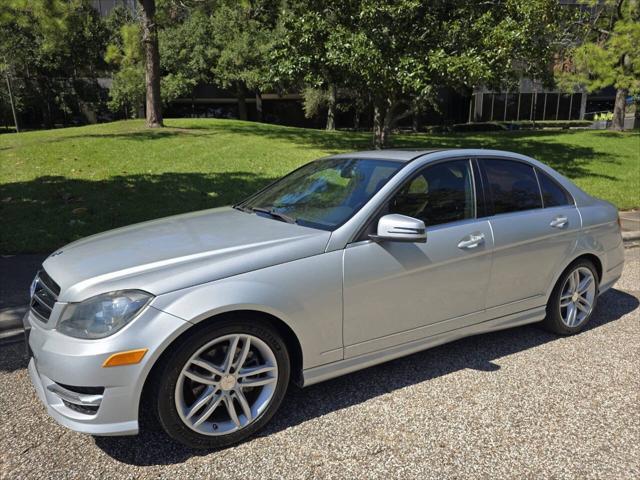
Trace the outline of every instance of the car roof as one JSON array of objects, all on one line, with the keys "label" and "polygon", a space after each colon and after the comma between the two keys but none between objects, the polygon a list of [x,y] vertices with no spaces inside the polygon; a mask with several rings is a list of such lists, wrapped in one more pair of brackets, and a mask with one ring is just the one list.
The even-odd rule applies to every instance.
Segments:
[{"label": "car roof", "polygon": [[[333,155],[330,158],[365,158],[396,161],[405,163],[433,154],[446,152],[452,156],[489,156],[507,156],[513,158],[525,159],[528,161],[534,160],[514,152],[498,150],[478,148],[468,149],[455,148],[427,149],[420,149],[416,148],[412,149],[393,149],[373,150],[350,152]],[[442,158],[439,154],[438,158]]]},{"label": "car roof", "polygon": [[514,152],[509,151],[478,148],[444,148],[440,149],[390,149],[349,152],[331,156],[327,158],[365,158],[395,161],[407,164],[414,160],[420,159],[428,162],[450,157],[465,157],[481,156],[504,157],[524,161],[542,170],[554,178],[571,193],[580,204],[585,204],[593,200],[590,196],[583,191],[567,178],[549,166],[528,156]]},{"label": "car roof", "polygon": [[381,150],[373,150],[350,152],[330,156],[333,158],[367,158],[398,161],[403,162],[408,162],[414,159],[429,154],[445,150],[447,149],[385,149]]}]

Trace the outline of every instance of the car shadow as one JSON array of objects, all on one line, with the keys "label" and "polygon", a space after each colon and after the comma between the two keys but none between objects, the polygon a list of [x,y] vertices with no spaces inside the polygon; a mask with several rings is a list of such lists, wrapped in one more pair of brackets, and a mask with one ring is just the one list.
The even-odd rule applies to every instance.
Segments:
[{"label": "car shadow", "polygon": [[[267,436],[329,413],[356,405],[378,396],[464,369],[472,369],[490,373],[501,369],[493,360],[542,345],[560,338],[535,324],[522,327],[470,337],[386,363],[303,389],[294,387],[290,389],[279,411],[259,436]],[[191,457],[205,455],[211,452],[191,449],[177,444],[155,425],[142,428],[139,437],[95,437],[95,444],[107,454],[120,462],[135,465],[163,465],[181,463]],[[591,330],[615,321],[637,308],[640,303],[636,297],[620,290],[612,289],[600,298],[598,308],[586,330]]]},{"label": "car shadow", "polygon": [[12,228],[6,229],[0,237],[0,253],[50,252],[68,243],[99,232],[158,218],[205,209],[231,205],[247,197],[276,179],[259,172],[239,171],[204,173],[200,172],[168,172],[156,174],[121,174],[98,180],[74,178],[58,175],[45,175],[28,180],[0,185],[0,215]]},{"label": "car shadow", "polygon": [[[0,253],[50,252],[67,243],[106,230],[171,215],[234,204],[259,190],[279,177],[277,163],[268,164],[265,170],[249,166],[233,171],[224,171],[222,157],[195,149],[204,172],[165,171],[161,173],[116,171],[104,178],[90,176],[81,168],[93,168],[82,161],[67,174],[47,175],[0,184],[0,216],[13,228],[5,229],[0,237]],[[624,178],[615,172],[597,173],[593,167],[594,163],[620,164],[621,160],[614,151],[602,151],[571,139],[581,132],[565,132],[560,139],[555,131],[488,133],[475,135],[461,134],[434,135],[430,134],[394,134],[396,147],[416,149],[447,148],[488,148],[514,151],[537,158],[573,180],[599,177],[613,188]],[[195,137],[217,138],[235,134],[247,139],[266,138],[294,145],[298,148],[333,153],[371,148],[371,134],[364,132],[338,132],[334,135],[321,130],[281,127],[253,122],[219,121],[179,128],[185,122],[169,121],[174,127],[164,130],[149,130],[142,128],[129,132],[73,135],[50,139],[52,142],[73,141],[76,137],[115,140],[123,153],[128,142],[160,141],[164,138],[179,137],[185,146]],[[177,169],[192,168],[191,163],[175,163]]]}]

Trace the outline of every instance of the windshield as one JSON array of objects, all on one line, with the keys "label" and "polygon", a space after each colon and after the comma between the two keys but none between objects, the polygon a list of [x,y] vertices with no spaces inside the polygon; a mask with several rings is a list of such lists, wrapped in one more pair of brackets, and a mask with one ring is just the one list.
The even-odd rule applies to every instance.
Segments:
[{"label": "windshield", "polygon": [[334,158],[312,162],[296,170],[236,207],[240,209],[270,216],[275,219],[326,230],[333,230],[347,221],[402,167],[402,163],[393,161],[372,159]]}]

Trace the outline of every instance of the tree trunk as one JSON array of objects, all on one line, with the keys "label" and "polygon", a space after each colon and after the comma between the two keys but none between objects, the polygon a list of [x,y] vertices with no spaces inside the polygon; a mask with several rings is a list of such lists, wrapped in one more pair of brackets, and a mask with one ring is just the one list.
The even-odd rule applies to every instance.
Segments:
[{"label": "tree trunk", "polygon": [[238,118],[241,120],[247,120],[247,112],[246,97],[246,93],[244,85],[240,81],[237,84],[237,90],[238,112]]},{"label": "tree trunk", "polygon": [[626,98],[628,95],[628,89],[617,89],[616,94],[614,106],[613,119],[611,129],[620,131],[624,129],[624,123],[626,104]]},{"label": "tree trunk", "polygon": [[142,7],[141,17],[142,31],[142,36],[145,58],[146,113],[146,121],[147,127],[152,128],[163,127],[163,122],[161,108],[159,46],[158,41],[157,26],[155,22],[155,10],[156,12],[155,0],[139,0]]},{"label": "tree trunk", "polygon": [[262,98],[261,93],[259,89],[256,89],[255,95],[256,103],[256,121],[258,122],[262,122],[263,120],[263,113]]},{"label": "tree trunk", "polygon": [[373,143],[375,149],[382,149],[384,145],[385,141],[382,124],[384,114],[380,105],[376,102],[374,106],[373,125]]},{"label": "tree trunk", "polygon": [[587,103],[587,92],[583,89],[582,88],[581,95],[580,112],[579,116],[579,120],[584,120],[585,118]]},{"label": "tree trunk", "polygon": [[412,130],[415,134],[419,131],[420,125],[420,118],[421,110],[418,106],[417,102],[413,101],[411,104],[412,129]]},{"label": "tree trunk", "polygon": [[328,110],[327,115],[326,130],[335,130],[335,117],[336,105],[337,89],[335,83],[330,83],[328,91]]},{"label": "tree trunk", "polygon": [[382,144],[383,148],[390,146],[391,142],[391,129],[393,122],[393,105],[388,105],[385,115],[383,119],[383,142]]},{"label": "tree trunk", "polygon": [[361,113],[358,107],[354,107],[354,115],[353,120],[354,130],[357,131],[360,129],[360,115]]},{"label": "tree trunk", "polygon": [[8,71],[8,68],[5,72],[5,76],[10,104],[15,126],[16,133],[20,133],[19,125],[16,112],[14,99],[13,97],[11,83]]},{"label": "tree trunk", "polygon": [[377,101],[374,106],[374,149],[380,149],[385,148],[389,144],[391,132],[393,105],[390,99],[385,99],[382,101]]},{"label": "tree trunk", "polygon": [[43,115],[43,121],[45,129],[53,129],[54,125],[53,117],[51,109],[51,103],[50,105],[48,91],[46,97],[46,102],[44,102],[42,111]]}]

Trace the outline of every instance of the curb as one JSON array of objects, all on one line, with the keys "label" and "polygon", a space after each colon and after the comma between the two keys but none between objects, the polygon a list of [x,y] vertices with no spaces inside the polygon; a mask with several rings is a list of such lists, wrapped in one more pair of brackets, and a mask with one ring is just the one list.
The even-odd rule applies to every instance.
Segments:
[{"label": "curb", "polygon": [[22,330],[23,327],[22,318],[28,309],[28,306],[24,306],[14,307],[9,307],[0,309],[0,332],[3,332],[13,330]]},{"label": "curb", "polygon": [[640,231],[630,231],[628,232],[622,232],[622,237],[624,242],[636,241],[640,240]]},{"label": "curb", "polygon": [[631,232],[622,232],[623,244],[624,248],[632,248],[640,246],[640,231],[633,231]]},{"label": "curb", "polygon": [[0,345],[5,345],[20,342],[24,342],[25,337],[24,335],[24,331],[21,327],[20,329],[2,330],[0,327]]}]

